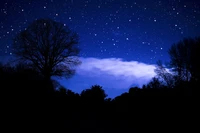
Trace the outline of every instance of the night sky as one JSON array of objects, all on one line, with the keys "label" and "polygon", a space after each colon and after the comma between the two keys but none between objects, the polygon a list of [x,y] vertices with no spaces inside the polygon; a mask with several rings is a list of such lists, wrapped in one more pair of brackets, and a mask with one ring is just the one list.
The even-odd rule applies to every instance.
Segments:
[{"label": "night sky", "polygon": [[68,80],[60,79],[61,84],[74,91],[78,92],[91,86],[91,85],[98,84],[102,85],[111,98],[127,90],[131,86],[140,86],[143,84],[148,82],[155,74],[153,70],[157,60],[161,60],[164,62],[169,61],[169,57],[167,52],[171,45],[186,37],[195,37],[200,35],[200,0],[1,0],[0,5],[0,56],[2,61],[13,56],[11,48],[12,39],[19,31],[24,30],[33,20],[41,18],[49,18],[67,25],[70,28],[78,33],[80,37],[80,49],[81,47],[80,58],[83,63],[77,70],[77,74],[72,78]]}]

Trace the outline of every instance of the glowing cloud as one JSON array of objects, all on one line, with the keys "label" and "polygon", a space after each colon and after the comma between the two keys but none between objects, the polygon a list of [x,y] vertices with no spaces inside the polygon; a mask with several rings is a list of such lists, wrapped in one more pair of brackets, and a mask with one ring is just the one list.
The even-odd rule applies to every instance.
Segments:
[{"label": "glowing cloud", "polygon": [[[155,76],[155,71],[154,73],[155,66],[135,61],[125,61],[120,58],[107,58],[103,59],[95,58],[80,58],[82,62],[82,64],[78,67],[77,71],[77,75],[78,75],[89,78],[89,77],[95,79],[93,78],[99,79],[95,81],[101,80],[101,82],[99,81],[102,84],[107,87],[124,88],[129,87],[132,85],[136,85],[141,86],[146,83],[153,77]],[[105,84],[106,81],[106,86]]]}]

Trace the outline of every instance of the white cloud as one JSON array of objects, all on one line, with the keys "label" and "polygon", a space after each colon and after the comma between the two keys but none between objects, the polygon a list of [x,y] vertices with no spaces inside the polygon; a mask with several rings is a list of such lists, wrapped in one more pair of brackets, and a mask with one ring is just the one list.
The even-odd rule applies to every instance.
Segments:
[{"label": "white cloud", "polygon": [[106,58],[102,59],[96,58],[80,58],[82,62],[82,64],[78,67],[77,71],[77,75],[79,75],[82,77],[97,79],[95,80],[96,84],[97,82],[106,87],[121,88],[126,88],[131,86],[132,85],[137,85],[141,87],[142,85],[147,83],[151,78],[155,76],[155,71],[154,73],[155,65],[151,65],[135,61],[124,61],[123,59],[119,58]]}]

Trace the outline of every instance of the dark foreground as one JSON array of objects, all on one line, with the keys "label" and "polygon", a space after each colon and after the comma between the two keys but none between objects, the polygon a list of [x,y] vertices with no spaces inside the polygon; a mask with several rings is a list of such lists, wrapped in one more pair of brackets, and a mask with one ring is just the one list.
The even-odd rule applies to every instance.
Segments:
[{"label": "dark foreground", "polygon": [[126,93],[113,99],[104,99],[95,94],[87,97],[79,95],[74,93],[70,94],[66,94],[61,92],[51,92],[43,93],[39,92],[17,93],[12,93],[3,94],[1,113],[2,115],[1,120],[4,128],[8,131],[24,131],[29,132],[34,131],[38,132],[42,131],[67,132],[100,132],[98,133],[107,132],[137,132],[148,131],[171,132],[186,131],[190,132],[196,129],[194,127],[197,120],[196,111],[197,111],[194,107],[198,108],[198,104],[194,105],[194,99],[190,96],[176,96],[173,94],[175,90],[168,92],[168,95],[163,96],[160,91],[152,90],[153,94],[149,91],[142,90],[138,96],[130,93]]},{"label": "dark foreground", "polygon": [[33,73],[24,71],[17,73],[1,73],[1,130],[8,132],[50,132],[66,132],[73,133],[78,132],[105,133],[118,132],[122,133],[133,132],[191,132],[196,131],[198,120],[197,114],[198,104],[196,97],[197,93],[195,91],[195,86],[169,89],[145,89],[131,88],[128,93],[125,93],[113,99],[106,98],[106,95],[101,87],[97,85],[90,88],[84,91],[80,94],[77,94],[69,90],[62,88],[55,90],[52,82],[46,82]]}]

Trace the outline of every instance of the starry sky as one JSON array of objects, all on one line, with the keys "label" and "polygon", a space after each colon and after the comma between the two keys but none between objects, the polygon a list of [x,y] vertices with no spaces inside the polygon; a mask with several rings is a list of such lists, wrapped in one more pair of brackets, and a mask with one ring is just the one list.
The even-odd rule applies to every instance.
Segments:
[{"label": "starry sky", "polygon": [[77,73],[73,78],[68,80],[64,79],[59,79],[61,83],[68,88],[78,92],[94,84],[100,84],[106,89],[110,96],[114,96],[123,90],[124,92],[129,87],[135,85],[140,86],[148,81],[154,75],[153,68],[157,60],[161,60],[165,62],[169,61],[169,57],[167,52],[171,45],[186,37],[195,37],[200,35],[200,0],[0,0],[0,59],[4,60],[13,56],[11,47],[12,43],[12,38],[19,32],[25,29],[33,20],[41,18],[49,18],[67,25],[70,28],[78,33],[80,37],[80,43],[79,45],[81,49],[80,56],[83,63],[77,71]]}]

